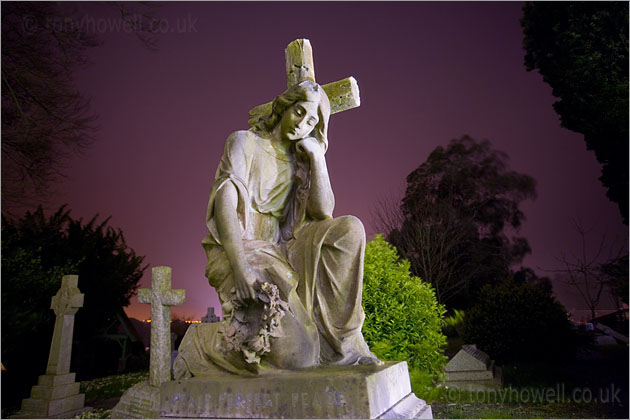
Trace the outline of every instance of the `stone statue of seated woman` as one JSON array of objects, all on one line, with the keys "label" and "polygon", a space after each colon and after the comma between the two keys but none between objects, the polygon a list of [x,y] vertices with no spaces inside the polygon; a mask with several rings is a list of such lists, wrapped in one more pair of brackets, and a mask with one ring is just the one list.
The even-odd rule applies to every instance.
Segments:
[{"label": "stone statue of seated woman", "polygon": [[312,81],[306,80],[290,88],[274,100],[271,113],[260,118],[249,131],[236,131],[228,137],[210,194],[206,222],[210,234],[201,241],[208,258],[206,273],[209,283],[217,290],[225,321],[213,324],[196,324],[190,327],[180,347],[174,367],[175,379],[229,372],[244,375],[261,374],[268,370],[293,369],[330,365],[382,364],[368,349],[361,331],[365,315],[361,305],[365,235],[362,223],[352,215],[333,218],[334,198],[325,161],[330,102],[322,87]]}]

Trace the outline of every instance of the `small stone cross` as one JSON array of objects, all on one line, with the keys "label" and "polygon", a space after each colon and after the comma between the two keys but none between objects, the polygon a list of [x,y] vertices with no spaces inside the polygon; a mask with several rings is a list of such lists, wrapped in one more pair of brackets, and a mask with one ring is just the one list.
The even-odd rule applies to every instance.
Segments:
[{"label": "small stone cross", "polygon": [[171,278],[172,272],[171,267],[161,266],[152,268],[152,289],[138,289],[138,301],[142,303],[151,304],[151,335],[149,384],[158,388],[163,383],[171,380],[171,341],[170,328],[171,312],[170,307],[185,304],[185,289],[171,289]]},{"label": "small stone cross", "polygon": [[67,275],[62,278],[61,287],[55,296],[52,297],[50,308],[54,310],[56,317],[53,335],[46,372],[47,374],[56,375],[68,374],[70,370],[70,365],[74,324],[74,317],[79,308],[83,307],[84,297],[78,288],[78,275]]},{"label": "small stone cross", "polygon": [[[309,39],[297,39],[289,44],[285,50],[287,89],[305,80],[315,81],[314,65],[311,45]],[[360,106],[360,98],[358,85],[356,79],[349,77],[339,81],[330,83],[322,86],[329,99],[331,107],[331,114],[340,112]],[[250,109],[248,122],[251,127],[257,122],[259,118],[270,113],[272,106],[272,102],[257,106],[251,110]]]}]

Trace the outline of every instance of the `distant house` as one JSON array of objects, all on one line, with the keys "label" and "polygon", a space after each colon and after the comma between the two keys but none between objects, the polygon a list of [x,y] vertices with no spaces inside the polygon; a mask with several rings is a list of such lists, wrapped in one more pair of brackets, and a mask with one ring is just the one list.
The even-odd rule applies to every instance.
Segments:
[{"label": "distant house", "polygon": [[130,318],[131,322],[134,326],[139,335],[144,346],[147,351],[150,346],[150,337],[151,325],[149,320],[139,320],[135,318]]},{"label": "distant house", "polygon": [[622,309],[598,316],[590,321],[596,324],[600,323],[611,326],[618,323],[623,323],[629,320],[629,310],[628,305],[624,304],[623,305]]},{"label": "distant house", "polygon": [[121,351],[118,367],[118,372],[123,372],[125,371],[128,358],[132,355],[133,351],[132,346],[143,343],[143,339],[135,327],[122,308],[120,308],[116,314],[116,318],[104,332],[100,337],[115,341],[120,345]]},{"label": "distant house", "polygon": [[628,305],[623,304],[623,308],[616,311],[608,311],[603,315],[598,316],[587,322],[577,322],[572,320],[575,329],[592,333],[596,344],[603,345],[628,344],[630,332],[629,328]]}]

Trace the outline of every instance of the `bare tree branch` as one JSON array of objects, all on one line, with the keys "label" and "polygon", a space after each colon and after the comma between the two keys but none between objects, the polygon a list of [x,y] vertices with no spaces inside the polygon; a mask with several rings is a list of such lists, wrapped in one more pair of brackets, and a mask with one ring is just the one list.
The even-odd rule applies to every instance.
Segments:
[{"label": "bare tree branch", "polygon": [[[90,111],[89,102],[74,86],[73,71],[87,63],[87,50],[100,44],[99,36],[90,32],[90,26],[81,21],[86,15],[78,16],[76,9],[84,6],[72,3],[36,2],[9,2],[2,5],[2,209],[3,213],[44,203],[51,194],[51,184],[63,178],[68,158],[83,151],[92,143],[96,129],[96,115]],[[134,18],[134,32],[147,47],[155,48],[150,17],[141,3],[125,3],[118,6],[128,20]]]},{"label": "bare tree branch", "polygon": [[[590,311],[592,320],[596,319],[596,312],[602,298],[603,292],[611,290],[611,279],[605,268],[606,263],[621,258],[626,250],[625,245],[616,248],[613,243],[607,243],[606,235],[602,235],[594,252],[589,256],[587,235],[593,229],[586,229],[578,219],[571,219],[571,224],[581,240],[580,246],[581,252],[580,256],[571,253],[571,257],[567,257],[566,253],[562,253],[556,259],[564,265],[563,269],[545,271],[562,274],[558,280],[570,285],[578,292]],[[601,262],[606,249],[608,250],[607,262]]]}]

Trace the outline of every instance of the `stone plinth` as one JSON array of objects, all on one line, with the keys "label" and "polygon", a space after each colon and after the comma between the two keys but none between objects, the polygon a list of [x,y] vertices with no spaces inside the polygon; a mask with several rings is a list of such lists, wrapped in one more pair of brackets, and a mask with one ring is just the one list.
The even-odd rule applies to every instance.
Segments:
[{"label": "stone plinth", "polygon": [[502,389],[502,373],[500,367],[496,366],[494,361],[484,352],[479,349],[474,345],[464,345],[462,348],[445,367],[447,386],[470,391],[480,391]]},{"label": "stone plinth", "polygon": [[75,378],[75,373],[69,373],[60,375],[41,375],[38,381],[38,385],[33,386],[31,392],[31,397],[22,401],[21,412],[15,417],[24,418],[50,418],[62,415],[67,416],[71,416],[84,410],[84,401],[85,395],[79,393],[80,383],[74,382]]},{"label": "stone plinth", "polygon": [[159,402],[159,417],[174,418],[393,418],[432,418],[431,408],[412,393],[406,362],[389,362],[382,366],[358,366],[314,368],[297,371],[278,371],[253,377],[247,377],[225,374],[162,383],[157,396],[155,387],[151,387],[146,383],[128,390],[112,412],[112,418],[157,417],[155,407]]}]

